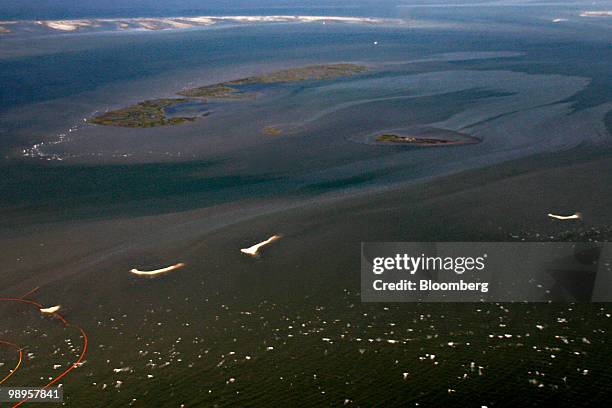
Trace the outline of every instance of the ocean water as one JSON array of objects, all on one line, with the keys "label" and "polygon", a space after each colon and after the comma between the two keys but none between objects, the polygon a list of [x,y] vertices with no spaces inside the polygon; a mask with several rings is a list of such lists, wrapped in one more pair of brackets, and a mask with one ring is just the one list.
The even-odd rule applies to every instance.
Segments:
[{"label": "ocean water", "polygon": [[[398,2],[316,2],[306,7],[272,2],[105,2],[5,2],[0,9],[1,19],[202,14],[325,14],[409,17],[429,22],[427,26],[300,24],[249,25],[152,32],[125,32],[2,37],[0,43],[0,234],[3,295],[17,296],[39,286],[33,296],[46,304],[61,304],[69,321],[84,328],[91,341],[86,363],[64,380],[67,407],[147,406],[407,406],[504,406],[558,404],[602,406],[610,379],[609,357],[610,308],[604,305],[366,305],[359,298],[359,241],[364,240],[506,239],[506,226],[544,226],[544,205],[607,203],[608,193],[590,174],[536,186],[519,179],[513,201],[501,181],[534,170],[534,179],[552,176],[535,172],[605,157],[611,139],[603,121],[612,109],[610,21],[577,17],[582,4],[481,7],[398,7]],[[86,125],[83,118],[151,98],[171,97],[181,88],[220,82],[289,67],[342,61],[369,65],[369,72],[349,78],[264,86],[255,100],[213,103],[210,115],[187,125],[147,129],[128,129]],[[18,377],[21,384],[37,384],[78,357],[83,341],[76,329],[2,303],[3,335],[35,353]],[[424,125],[480,138],[480,144],[443,148],[372,145],[371,134]],[[155,268],[181,261],[188,267],[162,278],[141,280],[128,273],[131,268]],[[280,232],[284,237],[257,259],[245,258],[238,250]],[[563,192],[572,183],[596,186],[574,195]],[[276,126],[285,133],[274,137],[261,131],[267,126]],[[172,114],[198,111],[198,106],[179,106]],[[0,361],[13,362],[12,350],[1,350]],[[550,21],[557,16],[570,19],[564,26]],[[523,206],[531,198],[543,208]]]},{"label": "ocean water", "polygon": [[[175,184],[182,164],[174,164],[172,173],[160,172],[156,181],[134,177],[142,163],[194,160],[213,164],[202,179],[181,191],[186,194],[204,194],[208,204],[246,196],[266,196],[272,192],[290,194],[318,191],[318,184],[338,187],[329,192],[407,182],[544,151],[568,148],[600,133],[597,127],[608,108],[610,83],[605,80],[610,50],[594,39],[579,47],[561,37],[544,41],[538,37],[496,32],[486,36],[443,28],[411,29],[382,26],[278,24],[163,32],[96,33],[9,39],[0,46],[4,53],[0,60],[2,76],[0,138],[9,175],[2,183],[6,207],[35,206],[63,206],[62,201],[78,196],[74,204],[111,199],[113,211],[131,202],[126,197],[154,199],[169,192],[162,185]],[[371,67],[370,73],[340,81],[290,84],[267,88],[263,97],[251,102],[223,103],[213,109],[213,114],[190,125],[142,130],[86,126],[82,119],[106,109],[118,108],[150,98],[167,97],[185,87],[218,82],[286,67],[340,61],[363,63]],[[430,151],[392,146],[365,146],[362,139],[373,132],[417,125],[434,125],[456,131],[467,130],[484,141],[479,145]],[[71,163],[83,165],[101,164],[106,167],[82,170],[121,180],[121,174],[131,168],[125,184],[105,183],[84,194],[80,177],[66,179]],[[20,158],[23,150],[42,142],[43,161]],[[287,131],[289,135],[272,140],[260,131],[271,124]],[[566,133],[566,120],[572,127],[583,126],[585,134]],[[229,190],[207,181],[223,176]],[[179,208],[190,208],[203,202],[185,199]],[[540,133],[541,126],[560,126],[559,131]],[[142,205],[142,211],[164,210],[164,206]],[[194,165],[186,163],[183,177],[190,178]],[[537,107],[542,111],[527,119],[520,119]],[[112,192],[118,185],[125,193],[118,195]],[[45,189],[33,188],[44,180]],[[61,179],[62,189],[53,187]],[[64,161],[45,160],[56,156]],[[529,124],[522,130],[516,123]]]}]

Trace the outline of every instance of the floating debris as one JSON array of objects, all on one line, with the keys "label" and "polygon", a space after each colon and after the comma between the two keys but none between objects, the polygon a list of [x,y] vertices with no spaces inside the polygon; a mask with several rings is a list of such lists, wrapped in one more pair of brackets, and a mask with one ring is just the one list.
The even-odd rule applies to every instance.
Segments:
[{"label": "floating debris", "polygon": [[250,247],[241,249],[240,251],[245,254],[253,256],[258,256],[258,253],[260,249],[264,246],[269,244],[281,238],[281,235],[273,235],[273,236],[264,241],[261,242]]},{"label": "floating debris", "polygon": [[582,214],[579,212],[575,213],[575,214],[567,216],[559,215],[550,213],[546,214],[548,215],[548,217],[559,220],[577,220],[582,219]]},{"label": "floating debris", "polygon": [[56,306],[49,307],[47,308],[43,308],[39,309],[41,313],[46,314],[53,314],[60,310],[61,306],[60,305],[56,305]]},{"label": "floating debris", "polygon": [[131,273],[137,275],[152,276],[161,274],[165,273],[182,268],[186,265],[183,263],[178,263],[173,265],[163,268],[150,271],[142,271],[138,269],[135,268],[130,270]]}]

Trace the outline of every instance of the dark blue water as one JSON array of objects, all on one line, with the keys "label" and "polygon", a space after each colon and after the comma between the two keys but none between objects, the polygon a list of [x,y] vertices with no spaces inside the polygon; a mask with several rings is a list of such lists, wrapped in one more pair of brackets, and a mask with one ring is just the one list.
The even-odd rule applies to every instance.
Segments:
[{"label": "dark blue water", "polygon": [[[470,36],[468,45],[465,37],[457,37],[456,33],[448,32],[430,33],[359,26],[351,27],[312,26],[284,24],[283,25],[177,32],[132,34],[123,36],[112,34],[94,34],[62,37],[63,50],[49,54],[7,59],[0,59],[1,86],[0,91],[0,111],[11,107],[63,97],[89,90],[118,81],[132,80],[161,74],[180,69],[200,67],[204,70],[217,66],[236,66],[248,62],[265,61],[269,62],[298,61],[309,57],[314,49],[318,58],[334,60],[376,60],[418,57],[454,50],[458,47],[468,50],[509,50],[508,46],[518,48],[510,42],[499,44],[499,38]],[[356,50],[354,44],[370,44],[374,39],[401,47],[399,51],[389,48]],[[71,48],[87,42],[88,49],[75,51]],[[30,43],[18,44],[25,47]]]},{"label": "dark blue water", "polygon": [[[100,33],[58,35],[26,39],[8,38],[0,47],[0,131],[0,150],[3,154],[14,146],[28,146],[23,137],[31,134],[30,145],[45,139],[47,123],[65,129],[76,123],[60,116],[40,119],[36,114],[36,104],[53,104],[59,101],[78,111],[85,91],[105,101],[86,108],[78,114],[89,115],[92,111],[125,104],[126,93],[115,95],[107,89],[113,85],[131,84],[186,70],[195,72],[196,77],[186,77],[196,82],[207,79],[207,73],[217,70],[231,70],[254,64],[268,65],[285,64],[294,66],[323,61],[361,61],[371,64],[416,60],[447,52],[515,51],[527,54],[519,59],[433,63],[402,67],[402,74],[448,70],[505,70],[535,74],[577,75],[591,78],[591,85],[568,101],[582,108],[607,102],[610,97],[609,64],[611,51],[604,44],[579,37],[569,28],[574,39],[551,37],[549,31],[530,31],[526,29],[490,31],[462,30],[446,27],[418,29],[360,25],[277,24],[162,32]],[[37,164],[12,170],[10,179],[0,186],[16,208],[34,203],[38,207],[65,208],[64,199],[78,196],[83,204],[104,203],[110,208],[120,202],[129,202],[124,194],[136,201],[146,199],[157,200],[167,195],[190,194],[208,199],[207,204],[271,191],[282,186],[295,186],[297,178],[311,190],[333,190],[338,187],[369,182],[360,175],[342,174],[341,166],[357,163],[356,147],[336,139],[343,148],[331,151],[322,137],[315,148],[311,138],[280,139],[274,144],[251,147],[248,153],[236,152],[222,163],[241,163],[234,168],[213,162],[213,170],[202,180],[192,181],[191,172],[201,169],[188,164],[151,167],[134,165],[85,168],[70,182],[66,182],[70,169],[50,170]],[[197,2],[166,3],[152,7],[153,2],[110,2],[103,4],[88,1],[71,8],[71,2],[26,2],[22,9],[12,0],[2,8],[3,18],[20,13],[25,18],[68,18],[105,15],[136,16],[149,7],[148,15],[181,15],[190,3],[192,14],[214,14]],[[330,7],[324,9],[292,7],[288,9],[242,8],[247,2],[224,5],[220,2],[206,2],[206,7],[217,7],[220,14],[272,14],[381,14],[391,2],[371,13],[367,2],[357,2],[358,8],[337,8],[340,2],[320,2]],[[461,106],[458,102],[435,100],[427,108],[429,121],[442,120],[445,116]],[[257,139],[260,126],[268,124],[254,114],[250,118],[259,124],[235,128],[237,133],[252,133]],[[363,157],[370,159],[377,155],[393,157],[394,151],[367,150]],[[188,208],[198,200],[183,200],[180,206],[174,203],[160,211]],[[191,140],[177,129],[173,139],[179,147]],[[319,129],[334,137],[337,133],[331,120]],[[277,172],[267,171],[270,156],[279,159]],[[382,178],[387,176],[387,169],[378,173],[363,166],[362,172]],[[108,181],[83,192],[89,179]],[[338,173],[321,174],[311,169],[331,168],[338,165]],[[378,108],[383,114],[403,105],[394,103]],[[346,125],[362,126],[346,112],[344,117]],[[9,114],[20,110],[35,113],[12,119]],[[309,160],[292,156],[297,150],[310,153]],[[417,113],[417,105],[405,105],[406,112]],[[243,177],[254,169],[262,169],[254,178]],[[432,9],[431,15],[442,16],[444,9]],[[131,93],[134,102],[149,97]],[[33,123],[38,123],[42,129],[28,133]],[[71,12],[55,16],[63,6]],[[139,141],[127,137],[128,148]],[[293,99],[288,99],[286,105],[291,112]],[[109,202],[102,202],[97,194],[108,197]],[[364,112],[355,110],[355,117],[363,117]],[[152,168],[160,170],[152,180]],[[461,17],[468,14],[463,8],[459,8]],[[178,83],[172,92],[188,83]],[[475,25],[481,21],[472,14]],[[15,51],[15,56],[1,53]],[[425,13],[416,9],[408,13]],[[144,137],[145,145],[152,139]],[[125,180],[123,186],[115,180]]]}]

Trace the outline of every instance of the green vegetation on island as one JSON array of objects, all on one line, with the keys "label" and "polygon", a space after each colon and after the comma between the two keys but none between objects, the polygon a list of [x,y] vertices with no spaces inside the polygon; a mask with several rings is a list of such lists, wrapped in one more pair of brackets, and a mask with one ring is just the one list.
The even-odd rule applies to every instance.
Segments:
[{"label": "green vegetation on island", "polygon": [[226,85],[242,85],[263,83],[264,84],[305,81],[308,80],[326,80],[365,72],[368,69],[364,66],[353,64],[344,63],[340,64],[316,65],[303,67],[291,68],[278,71],[272,73],[259,75],[231,81],[224,84]]},{"label": "green vegetation on island", "polygon": [[402,136],[394,134],[382,134],[377,137],[375,141],[382,142],[407,143],[412,143],[416,141],[416,137]]},{"label": "green vegetation on island", "polygon": [[249,95],[239,91],[235,88],[230,87],[224,84],[216,84],[194,88],[186,89],[179,92],[177,94],[182,96],[196,98],[243,98]]},{"label": "green vegetation on island", "polygon": [[181,117],[169,118],[165,115],[164,108],[188,101],[186,98],[178,99],[167,98],[145,101],[120,109],[103,113],[88,120],[88,123],[100,125],[139,128],[173,125],[194,121],[196,118],[188,117]]},{"label": "green vegetation on island", "polygon": [[[311,80],[327,80],[360,73],[367,71],[366,66],[344,63],[339,64],[317,65],[286,69],[271,73],[248,77],[231,81],[181,90],[176,94],[186,98],[176,99],[159,99],[146,101],[124,108],[104,113],[87,120],[92,124],[111,126],[134,127],[150,127],[180,124],[195,121],[194,117],[179,117],[169,118],[165,115],[164,108],[196,98],[229,99],[238,99],[251,98],[255,95],[236,88],[244,85],[281,83]],[[279,134],[275,130],[267,133]]]},{"label": "green vegetation on island", "polygon": [[309,80],[321,80],[332,79],[344,76],[349,76],[358,73],[366,72],[367,68],[358,64],[343,64],[315,65],[310,66],[286,69],[271,73],[248,77],[216,84],[182,90],[178,94],[182,96],[204,98],[232,98],[230,99],[251,97],[252,94],[242,92],[234,87],[244,85],[295,82]]},{"label": "green vegetation on island", "polygon": [[405,136],[394,134],[382,134],[377,137],[376,140],[378,142],[395,143],[402,144],[411,144],[423,146],[445,145],[460,144],[470,143],[469,142],[462,140],[443,139],[431,138],[419,138],[412,136]]}]

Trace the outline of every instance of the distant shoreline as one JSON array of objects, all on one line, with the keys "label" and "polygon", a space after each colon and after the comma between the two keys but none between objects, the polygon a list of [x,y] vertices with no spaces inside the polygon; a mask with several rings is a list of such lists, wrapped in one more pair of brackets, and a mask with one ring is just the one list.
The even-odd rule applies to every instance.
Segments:
[{"label": "distant shoreline", "polygon": [[0,21],[0,35],[14,34],[21,31],[26,32],[57,33],[75,33],[109,31],[152,31],[186,29],[211,26],[230,23],[239,24],[284,23],[300,23],[369,24],[373,25],[388,24],[400,25],[408,22],[402,19],[373,18],[369,17],[288,15],[253,16],[243,15],[234,15],[232,16],[196,16],[174,17],[139,17],[117,18],[70,19],[58,20],[12,20]]}]

